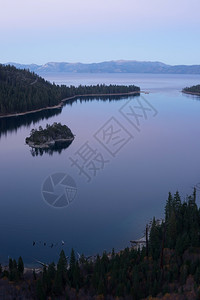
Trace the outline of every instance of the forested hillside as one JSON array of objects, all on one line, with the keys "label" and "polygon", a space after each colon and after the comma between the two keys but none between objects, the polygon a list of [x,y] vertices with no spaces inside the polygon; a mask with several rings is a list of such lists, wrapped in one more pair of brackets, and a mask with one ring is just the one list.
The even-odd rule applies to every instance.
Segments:
[{"label": "forested hillside", "polygon": [[77,256],[75,251],[72,249],[69,261],[62,249],[59,260],[57,264],[53,263],[49,265],[44,266],[42,273],[38,274],[34,273],[29,275],[29,281],[26,276],[19,272],[19,264],[14,263],[10,257],[9,270],[3,271],[0,266],[0,273],[2,278],[0,288],[5,286],[9,294],[8,283],[6,287],[6,278],[13,280],[10,282],[11,290],[16,286],[15,296],[20,295],[23,299],[28,299],[22,297],[24,295],[30,299],[78,299],[122,299],[132,300],[143,299],[173,299],[183,300],[186,299],[194,300],[200,298],[200,210],[196,203],[196,188],[193,193],[188,199],[182,202],[178,192],[173,196],[170,192],[166,202],[165,211],[165,218],[162,223],[158,222],[153,218],[148,242],[142,250],[137,250],[133,248],[128,248],[115,254],[114,248],[111,254],[104,252],[103,255],[94,257]]},{"label": "forested hillside", "polygon": [[[165,218],[162,223],[157,223],[154,217],[152,224],[148,243],[147,247],[141,251],[129,248],[116,254],[113,249],[111,254],[104,252],[103,256],[98,256],[94,262],[90,262],[83,256],[77,261],[73,249],[69,263],[69,268],[67,271],[67,260],[63,252],[61,253],[56,272],[53,265],[43,271],[43,278],[39,279],[39,284],[40,288],[38,296],[42,294],[49,295],[67,295],[68,299],[73,299],[75,290],[78,299],[141,299],[151,296],[155,297],[159,295],[171,299],[183,299],[199,299],[200,293],[200,211],[196,203],[196,188],[193,193],[186,201],[182,202],[178,192],[173,196],[170,192],[165,208]],[[87,296],[93,297],[95,298],[87,298]],[[94,296],[100,296],[96,298]]]},{"label": "forested hillside", "polygon": [[4,115],[14,113],[18,113],[25,112],[58,105],[60,104],[62,99],[78,95],[99,94],[108,94],[127,93],[136,91],[140,92],[139,88],[133,85],[129,86],[123,86],[111,85],[107,86],[103,85],[91,86],[82,86],[76,87],[72,86],[68,87],[64,85],[60,86],[50,83],[34,73],[27,70],[21,70],[9,65],[7,66],[0,65],[0,115]]},{"label": "forested hillside", "polygon": [[0,115],[11,113],[23,112],[38,109],[42,107],[52,106],[58,104],[62,97],[61,89],[55,85],[51,84],[32,72],[25,70],[19,70],[12,66],[4,66],[0,65]]}]

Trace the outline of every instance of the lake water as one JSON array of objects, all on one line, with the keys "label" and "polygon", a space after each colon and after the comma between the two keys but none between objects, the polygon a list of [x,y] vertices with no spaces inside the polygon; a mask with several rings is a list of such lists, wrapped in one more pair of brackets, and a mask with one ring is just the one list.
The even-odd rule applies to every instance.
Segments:
[{"label": "lake water", "polygon": [[[145,225],[154,216],[161,219],[169,190],[174,194],[178,189],[183,198],[192,192],[192,187],[200,182],[200,98],[183,94],[179,91],[184,87],[200,83],[200,75],[162,75],[140,74],[53,74],[43,76],[48,80],[60,84],[74,85],[103,83],[108,84],[134,84],[149,92],[138,97],[124,97],[116,100],[108,99],[78,100],[71,103],[66,103],[62,110],[55,110],[14,118],[0,119],[0,155],[1,161],[0,200],[0,262],[7,263],[9,257],[18,258],[21,254],[26,264],[33,265],[37,259],[45,262],[56,261],[62,247],[68,255],[72,247],[78,252],[87,255],[99,254],[104,250],[110,251],[113,247],[118,250],[130,245],[130,240],[143,236]],[[33,127],[45,126],[54,122],[60,122],[67,125],[76,136],[71,145],[60,152],[46,153],[33,156],[25,140]],[[53,196],[58,197],[65,194],[63,202],[54,202],[62,206],[66,204],[65,199],[71,201],[67,206],[59,208],[49,204]],[[67,182],[67,186],[56,184],[56,180],[62,177],[66,180],[65,173],[73,179]],[[47,178],[53,179],[54,186],[50,186]],[[52,189],[48,195],[42,192]],[[198,204],[200,196],[198,191]],[[133,115],[133,110],[137,115]]]}]

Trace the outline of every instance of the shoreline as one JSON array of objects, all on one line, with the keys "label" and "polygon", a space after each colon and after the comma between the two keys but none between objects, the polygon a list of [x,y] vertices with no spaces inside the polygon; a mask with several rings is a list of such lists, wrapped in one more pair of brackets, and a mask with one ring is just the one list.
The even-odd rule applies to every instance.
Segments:
[{"label": "shoreline", "polygon": [[74,139],[74,137],[70,137],[72,138],[62,139],[53,140],[53,141],[42,144],[34,144],[34,142],[30,142],[30,141],[26,143],[29,147],[33,148],[42,149],[49,149],[54,146],[56,146],[54,145],[58,142],[59,143],[72,142]]},{"label": "shoreline", "polygon": [[189,95],[193,95],[200,96],[200,93],[195,92],[197,93],[193,92],[191,92],[182,90],[182,93],[189,94]]},{"label": "shoreline", "polygon": [[8,114],[4,115],[0,115],[0,119],[3,118],[16,117],[25,115],[35,113],[46,110],[57,109],[62,108],[64,104],[66,101],[80,97],[91,97],[112,96],[125,96],[143,93],[147,93],[143,91],[135,91],[133,92],[125,93],[121,93],[103,94],[91,94],[81,95],[77,95],[62,99],[60,103],[58,105],[46,107],[38,109],[25,112],[17,113]]}]

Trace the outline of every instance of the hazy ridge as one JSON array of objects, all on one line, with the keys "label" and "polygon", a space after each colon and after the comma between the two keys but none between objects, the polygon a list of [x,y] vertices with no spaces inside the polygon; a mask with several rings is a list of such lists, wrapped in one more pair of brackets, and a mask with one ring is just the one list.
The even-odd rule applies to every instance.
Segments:
[{"label": "hazy ridge", "polygon": [[98,63],[79,63],[57,62],[49,62],[43,65],[31,64],[21,64],[12,62],[6,63],[13,65],[18,68],[23,69],[28,69],[35,72],[39,74],[56,72],[57,73],[64,73],[68,72],[77,73],[142,73],[165,74],[200,74],[200,65],[173,65],[175,66],[165,64],[161,62],[145,62],[130,60],[132,61],[121,60],[116,61],[110,61]]}]

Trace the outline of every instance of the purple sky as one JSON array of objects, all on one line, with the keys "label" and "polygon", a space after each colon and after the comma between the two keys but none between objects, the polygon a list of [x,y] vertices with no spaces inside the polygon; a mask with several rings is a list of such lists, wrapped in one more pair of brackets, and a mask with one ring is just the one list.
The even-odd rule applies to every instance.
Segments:
[{"label": "purple sky", "polygon": [[1,0],[0,38],[0,62],[36,63],[41,64],[51,61],[86,62],[96,62],[119,59],[160,61],[171,64],[200,64],[199,54],[200,50],[200,41],[199,37],[200,27],[200,20],[199,16],[200,6],[199,0],[169,0],[165,1],[159,0],[103,0],[99,1],[95,0]]}]

